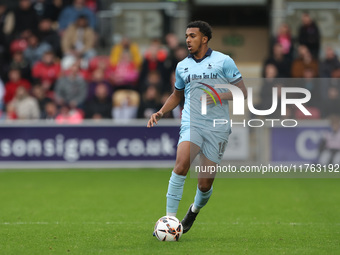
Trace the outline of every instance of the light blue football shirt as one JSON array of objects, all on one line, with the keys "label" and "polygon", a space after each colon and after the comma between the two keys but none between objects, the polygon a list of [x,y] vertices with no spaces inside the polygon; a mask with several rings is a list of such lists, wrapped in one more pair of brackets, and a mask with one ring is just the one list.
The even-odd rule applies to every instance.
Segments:
[{"label": "light blue football shirt", "polygon": [[[182,125],[190,125],[214,131],[224,131],[231,132],[230,127],[229,107],[228,100],[222,100],[222,106],[217,99],[217,104],[211,104],[207,106],[207,115],[201,115],[201,96],[205,93],[203,89],[207,90],[213,94],[213,92],[206,86],[200,83],[201,82],[210,86],[213,87],[217,84],[235,84],[242,80],[242,77],[232,58],[224,54],[217,51],[214,51],[209,48],[207,52],[203,58],[198,60],[191,55],[179,62],[176,68],[176,76],[175,89],[180,90],[184,90],[185,99],[184,108],[182,112]],[[224,125],[220,125],[213,127],[213,119],[224,119],[228,120],[228,124]],[[214,89],[219,93],[228,92],[228,89]]]}]

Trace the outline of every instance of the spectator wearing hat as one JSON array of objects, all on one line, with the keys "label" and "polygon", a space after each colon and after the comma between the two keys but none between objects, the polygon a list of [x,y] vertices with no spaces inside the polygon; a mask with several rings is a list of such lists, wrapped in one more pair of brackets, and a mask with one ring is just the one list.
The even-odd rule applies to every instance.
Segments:
[{"label": "spectator wearing hat", "polygon": [[10,53],[13,54],[15,54],[13,53],[19,51],[23,52],[28,46],[28,40],[32,33],[30,30],[26,30],[22,32],[21,32],[19,36],[15,39],[10,42]]}]

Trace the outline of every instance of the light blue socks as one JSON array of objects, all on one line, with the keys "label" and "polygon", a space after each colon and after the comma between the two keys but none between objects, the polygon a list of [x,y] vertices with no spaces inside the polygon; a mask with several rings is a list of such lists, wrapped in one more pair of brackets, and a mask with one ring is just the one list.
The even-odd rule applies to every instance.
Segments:
[{"label": "light blue socks", "polygon": [[186,176],[179,175],[174,172],[172,172],[169,183],[167,195],[166,194],[167,200],[166,210],[168,216],[176,216],[176,215],[178,209],[179,203],[182,197],[184,185],[186,177]]},{"label": "light blue socks", "polygon": [[211,187],[211,189],[209,191],[205,192],[200,191],[198,187],[197,188],[196,195],[194,201],[194,207],[193,205],[192,211],[196,213],[202,208],[206,205],[212,193],[213,189],[213,187]]},{"label": "light blue socks", "polygon": [[[174,172],[172,172],[169,183],[167,195],[166,194],[167,200],[166,210],[168,216],[176,216],[180,200],[181,200],[186,176],[179,175]],[[192,208],[193,211],[197,213],[202,208],[206,205],[212,193],[213,189],[213,186],[209,191],[205,192],[200,191],[198,187],[197,188],[196,195],[194,200],[194,204]]]}]

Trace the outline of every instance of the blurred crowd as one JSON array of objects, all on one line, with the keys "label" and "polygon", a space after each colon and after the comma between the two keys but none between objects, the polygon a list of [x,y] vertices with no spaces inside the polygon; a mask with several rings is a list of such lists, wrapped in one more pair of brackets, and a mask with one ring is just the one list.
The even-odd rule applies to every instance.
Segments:
[{"label": "blurred crowd", "polygon": [[[121,120],[139,118],[146,118],[159,109],[173,90],[176,64],[188,55],[185,45],[180,44],[175,34],[167,34],[163,41],[154,38],[142,55],[137,44],[128,38],[124,38],[113,46],[108,56],[98,55],[95,48],[98,40],[96,12],[102,8],[99,0],[19,0],[16,8],[10,9],[0,0],[0,120],[21,120],[42,119],[54,121],[58,123],[79,123],[84,119],[112,119]],[[269,109],[272,101],[271,88],[280,86],[276,78],[302,78],[306,81],[301,85],[312,92],[312,99],[308,104],[308,108],[313,114],[312,118],[322,118],[332,114],[340,114],[340,88],[336,78],[340,78],[340,65],[339,60],[333,49],[328,46],[325,50],[325,59],[320,60],[320,34],[317,24],[304,12],[298,38],[294,39],[291,35],[289,26],[285,24],[281,26],[277,35],[272,40],[270,57],[264,62],[263,75],[266,79],[261,89],[258,109]],[[164,117],[171,118],[180,118],[181,105]],[[329,78],[327,84],[317,82],[316,77]],[[298,118],[298,111],[291,109],[288,114]]]},{"label": "blurred crowd", "polygon": [[[0,1],[0,120],[23,120],[42,119],[54,121],[58,123],[79,123],[84,119],[114,119],[118,120],[138,118],[146,118],[159,109],[173,90],[175,68],[178,62],[187,56],[186,47],[180,44],[175,34],[167,34],[164,42],[158,39],[153,39],[142,55],[140,51],[138,45],[127,38],[123,38],[119,43],[113,45],[109,56],[98,55],[96,51],[96,44],[98,40],[96,15],[96,11],[100,10],[100,1],[90,0],[75,0],[71,1],[55,0],[19,0],[18,5],[13,11]],[[179,118],[181,111],[180,106],[164,117],[171,118]]]},{"label": "blurred crowd", "polygon": [[[260,102],[257,108],[263,110],[271,108],[272,102],[272,90],[275,86],[278,91],[279,104],[277,110],[271,115],[276,118],[281,118],[280,99],[280,88],[284,86],[301,87],[307,89],[311,92],[311,100],[304,105],[312,115],[307,117],[299,110],[292,106],[287,109],[287,117],[298,119],[314,119],[327,118],[334,115],[340,115],[340,65],[339,58],[334,49],[330,46],[326,46],[321,54],[321,33],[316,22],[313,20],[308,12],[304,12],[301,16],[301,24],[297,32],[297,37],[293,39],[290,27],[286,24],[282,24],[279,28],[277,33],[271,40],[269,57],[264,61],[263,70],[264,83],[260,91]],[[291,95],[301,98],[301,95]],[[288,78],[299,78],[297,79],[286,79]],[[325,55],[321,59],[320,55]]]}]

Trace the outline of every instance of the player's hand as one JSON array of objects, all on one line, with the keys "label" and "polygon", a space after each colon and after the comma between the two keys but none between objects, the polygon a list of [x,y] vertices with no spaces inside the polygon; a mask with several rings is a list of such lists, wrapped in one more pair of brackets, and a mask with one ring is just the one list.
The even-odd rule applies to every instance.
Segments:
[{"label": "player's hand", "polygon": [[[212,104],[216,104],[214,103],[219,101],[218,100],[218,99],[216,95],[213,95],[214,99],[210,96],[211,95],[206,94],[207,100],[207,105]],[[215,102],[214,101],[215,99]]]},{"label": "player's hand", "polygon": [[158,120],[159,120],[163,117],[163,113],[159,111],[155,113],[151,115],[151,116],[148,122],[147,127],[149,128],[154,126],[154,122],[157,126],[158,122]]}]

